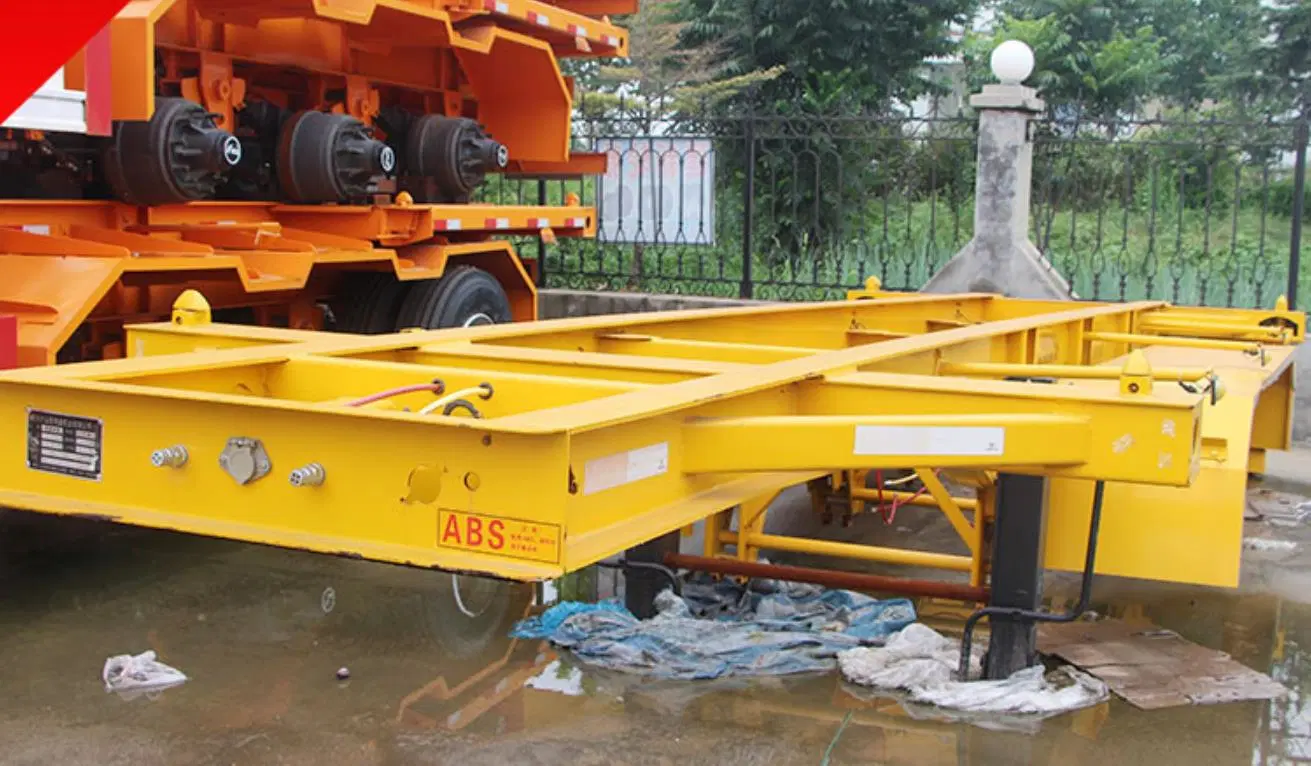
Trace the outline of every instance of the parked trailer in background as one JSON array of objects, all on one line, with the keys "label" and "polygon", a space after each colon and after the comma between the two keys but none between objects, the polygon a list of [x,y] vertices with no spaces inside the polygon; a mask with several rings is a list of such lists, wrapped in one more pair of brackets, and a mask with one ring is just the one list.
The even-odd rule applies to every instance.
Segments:
[{"label": "parked trailer in background", "polygon": [[572,196],[556,206],[477,205],[476,192],[490,174],[550,176],[603,172],[604,156],[571,153],[572,82],[560,72],[562,58],[626,56],[627,33],[599,14],[632,13],[637,1],[577,2],[434,0],[273,1],[254,4],[232,0],[133,0],[2,125],[0,141],[0,313],[18,318],[18,366],[124,356],[122,323],[165,318],[186,288],[200,289],[225,322],[370,333],[536,319],[535,260],[523,261],[503,236],[580,237],[595,234],[595,213]]}]

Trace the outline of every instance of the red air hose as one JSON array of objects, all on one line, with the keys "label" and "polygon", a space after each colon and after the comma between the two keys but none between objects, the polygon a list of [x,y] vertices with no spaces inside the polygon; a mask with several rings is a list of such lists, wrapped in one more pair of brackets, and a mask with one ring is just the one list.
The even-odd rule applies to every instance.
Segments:
[{"label": "red air hose", "polygon": [[431,383],[415,384],[389,389],[350,401],[345,403],[345,406],[356,407],[403,394],[424,391],[431,391],[437,394],[442,393],[445,389],[444,383],[440,381],[435,381]]}]

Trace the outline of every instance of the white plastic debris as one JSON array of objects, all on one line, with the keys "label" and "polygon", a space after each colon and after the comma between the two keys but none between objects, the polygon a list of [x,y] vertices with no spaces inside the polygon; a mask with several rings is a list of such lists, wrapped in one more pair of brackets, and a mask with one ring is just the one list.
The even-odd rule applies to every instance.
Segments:
[{"label": "white plastic debris", "polygon": [[1103,682],[1069,666],[1064,666],[1045,676],[1042,666],[1035,666],[1018,671],[1005,680],[954,681],[939,687],[916,690],[912,696],[917,701],[945,708],[970,712],[991,712],[1024,714],[1053,715],[1094,705],[1106,699],[1109,691]]},{"label": "white plastic debris", "polygon": [[[912,623],[889,637],[884,647],[863,647],[840,652],[837,656],[843,676],[854,683],[881,688],[907,690],[939,686],[952,680],[957,669],[960,653],[955,643],[920,623]],[[972,672],[977,672],[979,652],[975,651],[972,658]]]},{"label": "white plastic debris", "polygon": [[541,672],[527,680],[524,684],[525,688],[556,692],[568,696],[581,696],[586,693],[583,684],[584,676],[582,670],[576,667],[568,666],[557,659],[548,664]]},{"label": "white plastic debris", "polygon": [[[882,689],[906,692],[911,701],[962,712],[1036,715],[1045,717],[1090,706],[1107,699],[1109,689],[1100,680],[1069,667],[1064,667],[1045,677],[1041,666],[1024,669],[1003,680],[982,680],[962,682],[955,679],[960,657],[959,645],[925,625],[914,623],[893,635],[884,647],[862,647],[840,652],[837,658],[844,678],[853,683]],[[971,652],[971,675],[979,671],[979,652]]]},{"label": "white plastic debris", "polygon": [[1293,541],[1277,539],[1257,537],[1249,537],[1243,539],[1242,544],[1245,549],[1261,552],[1281,553],[1294,551],[1297,547],[1297,543]]},{"label": "white plastic debris", "polygon": [[143,694],[150,695],[181,684],[188,680],[184,674],[176,669],[158,661],[153,649],[138,655],[118,655],[109,657],[106,661],[102,673],[102,678],[107,692],[115,692],[125,699],[132,699]]}]

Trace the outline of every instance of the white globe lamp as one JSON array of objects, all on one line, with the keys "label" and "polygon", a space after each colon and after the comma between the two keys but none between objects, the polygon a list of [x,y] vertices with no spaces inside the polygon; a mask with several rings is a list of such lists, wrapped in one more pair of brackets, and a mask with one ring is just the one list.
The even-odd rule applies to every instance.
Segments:
[{"label": "white globe lamp", "polygon": [[1005,85],[1019,85],[1033,73],[1035,61],[1032,49],[1026,43],[1016,40],[1008,40],[997,46],[991,54],[990,63],[993,74],[999,82]]}]

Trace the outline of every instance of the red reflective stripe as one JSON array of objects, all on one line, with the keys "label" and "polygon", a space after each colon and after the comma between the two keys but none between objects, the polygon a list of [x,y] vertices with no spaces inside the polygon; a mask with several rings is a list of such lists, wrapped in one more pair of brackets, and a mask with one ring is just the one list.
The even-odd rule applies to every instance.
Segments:
[{"label": "red reflective stripe", "polygon": [[18,326],[17,317],[12,315],[0,315],[0,370],[17,368]]},{"label": "red reflective stripe", "polygon": [[112,134],[112,91],[110,29],[106,25],[87,43],[85,56],[86,114],[87,133],[91,135],[107,136]]},{"label": "red reflective stripe", "polygon": [[50,0],[40,3],[11,1],[0,4],[0,50],[5,51],[5,75],[0,80],[0,121],[6,120],[60,68],[107,25],[119,11],[127,5],[126,0]]}]

